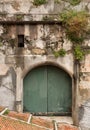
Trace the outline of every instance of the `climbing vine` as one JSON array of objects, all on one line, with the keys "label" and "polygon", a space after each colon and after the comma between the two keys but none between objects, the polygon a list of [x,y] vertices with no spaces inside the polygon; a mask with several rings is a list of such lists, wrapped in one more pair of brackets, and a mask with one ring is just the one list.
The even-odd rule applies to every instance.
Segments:
[{"label": "climbing vine", "polygon": [[85,54],[84,49],[83,51],[80,45],[76,45],[74,49],[74,55],[76,60],[82,60]]},{"label": "climbing vine", "polygon": [[24,15],[22,14],[17,14],[16,16],[16,20],[19,21],[23,19],[24,17]]},{"label": "climbing vine", "polygon": [[84,41],[87,37],[87,33],[88,35],[90,31],[88,25],[88,13],[85,11],[80,11],[78,12],[74,10],[69,10],[71,11],[66,11],[60,14],[60,21],[62,21],[62,24],[65,29],[66,35],[69,40],[73,43],[74,47],[74,53],[75,59],[81,60],[85,54],[84,52],[83,54],[83,51],[81,47],[82,46]]},{"label": "climbing vine", "polygon": [[74,6],[80,3],[82,1],[80,0],[69,0],[70,4]]},{"label": "climbing vine", "polygon": [[55,51],[52,53],[56,56],[54,57],[60,57],[58,56],[64,57],[66,53],[66,50],[62,48],[60,50],[56,51]]},{"label": "climbing vine", "polygon": [[10,111],[8,108],[4,113],[4,115],[8,115]]},{"label": "climbing vine", "polygon": [[76,43],[82,43],[85,39],[86,35],[88,31],[87,29],[88,21],[88,17],[86,16],[88,16],[86,12],[84,11],[76,12],[78,11],[69,10],[71,11],[64,12],[60,14],[60,20],[62,21],[64,28],[65,26],[66,34],[69,40],[71,40],[71,42]]}]

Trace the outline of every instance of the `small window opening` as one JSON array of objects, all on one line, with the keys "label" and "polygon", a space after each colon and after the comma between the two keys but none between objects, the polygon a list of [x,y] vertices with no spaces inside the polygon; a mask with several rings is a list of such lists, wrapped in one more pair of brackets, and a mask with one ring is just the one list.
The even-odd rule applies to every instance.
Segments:
[{"label": "small window opening", "polygon": [[18,47],[24,47],[24,35],[18,35]]}]

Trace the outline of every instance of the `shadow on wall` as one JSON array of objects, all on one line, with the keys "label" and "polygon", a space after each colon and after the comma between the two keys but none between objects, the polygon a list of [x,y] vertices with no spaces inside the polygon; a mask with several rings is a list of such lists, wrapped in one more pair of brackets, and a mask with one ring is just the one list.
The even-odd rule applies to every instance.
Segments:
[{"label": "shadow on wall", "polygon": [[90,130],[90,99],[89,99],[80,107],[79,112],[79,118],[80,124],[79,122],[81,129],[82,130]]},{"label": "shadow on wall", "polygon": [[7,107],[11,110],[15,110],[15,98],[16,84],[16,76],[15,72],[13,68],[10,68],[5,76],[0,76],[0,82],[1,80],[0,87],[0,105],[6,107]]}]

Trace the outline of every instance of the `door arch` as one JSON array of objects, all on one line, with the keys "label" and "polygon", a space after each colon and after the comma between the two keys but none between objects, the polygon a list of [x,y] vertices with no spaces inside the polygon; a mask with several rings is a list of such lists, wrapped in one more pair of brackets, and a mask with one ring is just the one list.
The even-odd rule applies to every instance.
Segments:
[{"label": "door arch", "polygon": [[67,73],[63,70],[55,66],[49,65],[42,65],[44,66],[40,66],[33,69],[25,76],[24,80],[23,97],[23,105],[24,111],[29,111],[30,113],[39,114],[54,114],[63,115],[70,114],[72,110],[72,80],[68,73]]}]

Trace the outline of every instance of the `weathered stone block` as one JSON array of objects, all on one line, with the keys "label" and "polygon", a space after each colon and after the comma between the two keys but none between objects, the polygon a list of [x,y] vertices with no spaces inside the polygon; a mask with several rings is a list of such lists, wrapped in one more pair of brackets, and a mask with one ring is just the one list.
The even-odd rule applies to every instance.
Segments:
[{"label": "weathered stone block", "polygon": [[37,39],[37,34],[38,36],[37,31],[37,26],[31,25],[29,26],[30,32],[30,39],[33,40]]},{"label": "weathered stone block", "polygon": [[13,91],[8,89],[7,86],[3,87],[2,85],[0,88],[0,105],[3,106],[4,106],[10,109],[10,110],[14,110],[15,108],[14,109],[15,105],[15,96],[13,92]]},{"label": "weathered stone block", "polygon": [[32,54],[41,55],[45,54],[45,50],[37,48],[36,49],[32,49]]},{"label": "weathered stone block", "polygon": [[81,128],[83,128],[80,130],[90,130],[90,99],[89,99],[83,103],[82,107],[83,111],[82,115],[80,119],[80,123],[79,123]]},{"label": "weathered stone block", "polygon": [[4,64],[0,64],[0,75],[6,75],[7,72],[9,68],[8,66]]},{"label": "weathered stone block", "polygon": [[84,59],[81,63],[80,70],[82,72],[90,72],[90,59],[89,61],[90,57],[90,54],[89,54],[85,56],[85,61]]},{"label": "weathered stone block", "polygon": [[24,61],[23,56],[7,56],[5,62],[7,64],[17,64],[18,65],[23,64]]},{"label": "weathered stone block", "polygon": [[3,26],[0,26],[0,36],[3,32]]}]

